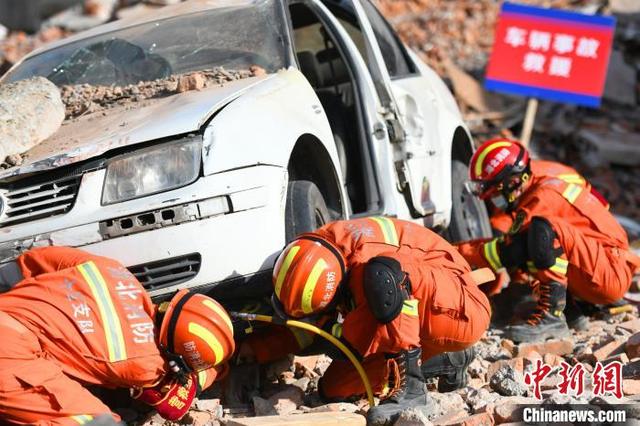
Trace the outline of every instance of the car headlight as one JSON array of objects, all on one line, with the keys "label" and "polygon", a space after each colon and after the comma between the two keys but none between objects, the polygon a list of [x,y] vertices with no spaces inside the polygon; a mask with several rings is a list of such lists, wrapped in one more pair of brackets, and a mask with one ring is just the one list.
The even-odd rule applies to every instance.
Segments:
[{"label": "car headlight", "polygon": [[189,138],[174,142],[151,147],[111,159],[108,163],[102,197],[102,204],[109,204],[141,197],[177,188],[188,184],[196,180],[199,174],[201,157],[201,136]]}]

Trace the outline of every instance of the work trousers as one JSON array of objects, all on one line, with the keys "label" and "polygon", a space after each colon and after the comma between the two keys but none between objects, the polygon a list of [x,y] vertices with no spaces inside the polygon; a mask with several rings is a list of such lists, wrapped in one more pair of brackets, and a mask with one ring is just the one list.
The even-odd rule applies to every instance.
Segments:
[{"label": "work trousers", "polygon": [[[0,311],[0,335],[2,339],[0,346],[0,424],[29,425],[81,425],[92,421],[96,416],[111,414],[111,410],[78,382],[65,375],[59,365],[45,356],[35,335],[20,323],[7,314]],[[120,421],[119,417],[113,413],[114,421]]]}]

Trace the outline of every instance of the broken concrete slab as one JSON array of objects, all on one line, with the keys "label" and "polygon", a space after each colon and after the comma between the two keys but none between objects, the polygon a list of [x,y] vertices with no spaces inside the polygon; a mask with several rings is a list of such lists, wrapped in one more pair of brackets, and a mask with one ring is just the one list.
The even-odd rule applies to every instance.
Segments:
[{"label": "broken concrete slab", "polygon": [[0,90],[0,133],[2,137],[0,144],[0,161],[11,155],[22,154],[55,133],[59,128],[64,119],[64,108],[58,88],[47,79],[39,77],[29,79],[1,85]]},{"label": "broken concrete slab", "polygon": [[226,420],[226,426],[306,426],[310,425],[319,426],[362,426],[366,425],[366,420],[364,416],[355,413],[333,412],[328,412],[324,413],[317,413],[295,414],[283,416],[269,416],[259,417],[233,418]]},{"label": "broken concrete slab", "polygon": [[636,133],[627,133],[608,131],[583,130],[579,131],[579,136],[595,147],[600,158],[611,163],[627,166],[635,166],[640,165],[640,135]]},{"label": "broken concrete slab", "polygon": [[611,53],[605,86],[604,94],[603,96],[605,100],[624,105],[632,106],[636,106],[636,71],[633,66],[627,64],[621,51],[614,49]]}]

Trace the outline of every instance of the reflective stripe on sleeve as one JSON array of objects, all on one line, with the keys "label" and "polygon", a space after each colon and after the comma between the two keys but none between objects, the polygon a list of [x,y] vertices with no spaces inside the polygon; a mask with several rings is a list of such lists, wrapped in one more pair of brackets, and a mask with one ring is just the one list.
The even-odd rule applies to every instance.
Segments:
[{"label": "reflective stripe on sleeve", "polygon": [[392,220],[388,218],[384,217],[371,217],[372,220],[377,223],[380,228],[382,232],[384,237],[385,243],[390,244],[395,246],[399,246],[399,240],[395,226]]},{"label": "reflective stripe on sleeve", "polygon": [[418,308],[419,300],[417,299],[404,300],[402,308],[401,313],[404,314],[411,316],[419,316]]},{"label": "reflective stripe on sleeve", "polygon": [[127,352],[119,316],[116,310],[107,285],[99,270],[93,261],[89,261],[77,267],[88,285],[95,301],[98,307],[100,317],[104,329],[110,363],[127,359]]},{"label": "reflective stripe on sleeve", "polygon": [[557,175],[557,178],[564,181],[565,182],[573,184],[584,185],[585,181],[580,175],[576,174],[568,173],[570,174],[563,174]]},{"label": "reflective stripe on sleeve", "polygon": [[558,257],[556,260],[555,264],[549,268],[552,271],[557,273],[561,275],[566,275],[567,273],[569,261]]},{"label": "reflective stripe on sleeve", "polygon": [[324,259],[320,258],[313,267],[305,283],[303,291],[301,307],[302,307],[303,313],[307,314],[313,312],[312,300],[315,289],[321,274],[328,266],[328,265]]},{"label": "reflective stripe on sleeve", "polygon": [[342,336],[343,327],[342,324],[338,323],[337,323],[332,326],[331,333],[334,337],[339,338],[343,337]]},{"label": "reflective stripe on sleeve", "polygon": [[578,197],[582,191],[584,189],[580,186],[575,184],[569,184],[562,194],[564,198],[568,200],[569,202],[573,204]]},{"label": "reflective stripe on sleeve", "polygon": [[82,425],[91,421],[95,418],[94,417],[90,415],[85,414],[83,415],[79,415],[71,416],[71,419],[75,421],[79,424]]},{"label": "reflective stripe on sleeve", "polygon": [[502,267],[501,261],[498,252],[497,243],[498,245],[498,239],[496,238],[484,244],[483,249],[484,256],[489,263],[492,269],[496,271]]}]

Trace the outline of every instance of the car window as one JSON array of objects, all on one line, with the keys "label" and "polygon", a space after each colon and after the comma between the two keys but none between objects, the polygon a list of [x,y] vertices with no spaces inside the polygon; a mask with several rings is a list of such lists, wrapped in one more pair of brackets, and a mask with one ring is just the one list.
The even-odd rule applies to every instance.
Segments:
[{"label": "car window", "polygon": [[382,16],[375,6],[369,0],[363,0],[362,4],[373,29],[374,33],[382,54],[384,61],[389,73],[392,78],[405,76],[416,73],[415,67],[404,47],[401,43],[397,35],[391,28],[388,22]]}]

